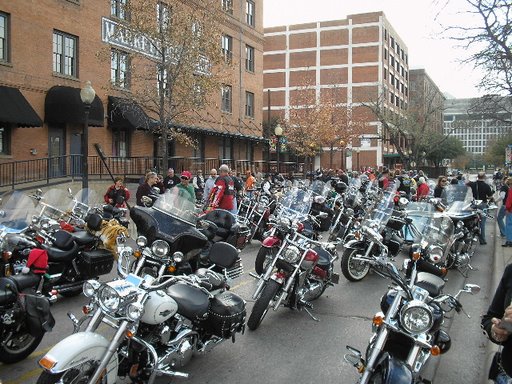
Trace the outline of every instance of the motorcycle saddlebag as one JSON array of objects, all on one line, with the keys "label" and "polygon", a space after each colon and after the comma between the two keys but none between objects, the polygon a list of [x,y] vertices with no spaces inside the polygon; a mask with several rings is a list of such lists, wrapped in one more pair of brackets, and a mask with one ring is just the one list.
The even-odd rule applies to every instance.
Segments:
[{"label": "motorcycle saddlebag", "polygon": [[83,251],[79,266],[79,270],[83,277],[85,279],[102,275],[110,273],[112,269],[114,261],[114,256],[111,251],[104,249],[98,249],[90,251]]},{"label": "motorcycle saddlebag", "polygon": [[52,330],[55,324],[55,320],[50,310],[50,304],[47,298],[36,295],[26,294],[21,296],[23,297],[25,309],[27,314],[26,318],[28,330],[32,336],[37,337],[47,332]]},{"label": "motorcycle saddlebag", "polygon": [[211,332],[219,337],[226,338],[232,337],[235,333],[243,330],[245,326],[246,311],[245,306],[245,301],[240,297],[230,291],[226,291],[216,295],[210,302],[210,307],[208,311],[208,324]]}]

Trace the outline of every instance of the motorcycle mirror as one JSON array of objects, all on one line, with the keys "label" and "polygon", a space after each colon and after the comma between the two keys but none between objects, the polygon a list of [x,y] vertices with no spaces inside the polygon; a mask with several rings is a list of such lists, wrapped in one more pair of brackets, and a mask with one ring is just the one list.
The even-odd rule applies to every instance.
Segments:
[{"label": "motorcycle mirror", "polygon": [[160,188],[153,186],[152,188],[152,192],[153,190],[156,194],[160,194]]},{"label": "motorcycle mirror", "polygon": [[479,293],[481,289],[480,286],[479,286],[475,284],[466,284],[464,287],[464,291],[469,293],[473,295]]},{"label": "motorcycle mirror", "polygon": [[182,262],[184,260],[184,256],[183,252],[178,251],[174,253],[173,256],[174,261],[178,263]]}]

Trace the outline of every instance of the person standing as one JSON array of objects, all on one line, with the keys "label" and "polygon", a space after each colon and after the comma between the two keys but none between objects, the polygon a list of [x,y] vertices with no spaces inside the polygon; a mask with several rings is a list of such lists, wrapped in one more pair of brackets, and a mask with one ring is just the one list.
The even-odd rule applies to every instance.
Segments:
[{"label": "person standing", "polygon": [[508,177],[504,177],[502,185],[499,191],[498,196],[496,203],[500,201],[503,202],[499,209],[497,215],[496,219],[498,224],[501,238],[506,237],[505,232],[506,234],[505,224],[506,210],[506,206],[505,208],[509,188],[512,184],[512,178]]},{"label": "person standing", "polygon": [[[506,242],[501,246],[508,247],[512,247],[512,194],[510,191],[507,193],[507,197],[504,203],[506,212],[505,224],[505,228]],[[507,184],[512,187],[512,179],[510,176],[507,180]]]},{"label": "person standing", "polygon": [[246,178],[244,186],[246,196],[252,199],[254,190],[255,188],[256,180],[254,176],[252,175],[250,170],[246,170]]},{"label": "person standing", "polygon": [[234,215],[238,214],[238,202],[242,200],[241,199],[243,191],[243,186],[244,186],[243,182],[239,176],[239,174],[235,174],[231,169],[228,174],[231,178],[233,182],[235,193],[233,200],[234,209],[231,211]]},{"label": "person standing", "polygon": [[202,198],[204,192],[204,188],[205,182],[202,170],[200,168],[197,172],[196,176],[193,177],[192,181],[192,185],[194,189],[196,198],[201,202]]},{"label": "person standing", "polygon": [[214,167],[210,172],[210,177],[205,181],[205,185],[203,193],[203,203],[208,204],[209,202],[210,195],[213,187],[214,187],[216,179],[217,179],[217,171]]},{"label": "person standing", "polygon": [[424,177],[419,177],[418,181],[418,185],[416,195],[417,202],[425,199],[429,196],[430,190],[430,189]]},{"label": "person standing", "polygon": [[[476,182],[468,182],[466,185],[472,189],[473,197],[476,200],[482,200],[482,207],[487,207],[487,203],[491,200],[493,195],[493,191],[490,185],[485,182],[486,177],[485,172],[479,172],[477,178]],[[486,216],[482,214],[480,222],[480,244],[483,245],[487,244],[486,239],[485,232],[486,220]]]},{"label": "person standing", "polygon": [[189,201],[193,204],[195,204],[196,198],[195,188],[189,183],[193,175],[188,171],[182,171],[180,178],[180,183],[177,184],[176,187],[178,191],[178,196],[182,197]]},{"label": "person standing", "polygon": [[388,168],[383,168],[382,172],[378,180],[378,185],[381,189],[385,190],[388,188],[390,181],[390,176]]},{"label": "person standing", "polygon": [[123,185],[123,178],[119,176],[115,177],[113,185],[109,187],[105,195],[104,196],[104,200],[106,203],[118,208],[126,208],[126,203],[130,197],[130,193],[128,189]]},{"label": "person standing", "polygon": [[233,179],[229,175],[229,166],[223,163],[219,168],[219,177],[215,180],[215,185],[211,192],[212,196],[211,201],[210,208],[214,209],[218,208],[227,210],[236,215],[234,203],[235,192]]},{"label": "person standing", "polygon": [[510,263],[505,269],[499,284],[486,314],[482,315],[481,326],[490,341],[503,347],[500,354],[500,358],[496,360],[496,354],[489,373],[489,379],[493,380],[497,384],[506,384],[512,382],[512,343],[511,332],[505,329],[505,322],[512,323],[512,305],[511,301],[512,295],[512,266]]},{"label": "person standing", "polygon": [[156,199],[156,195],[152,188],[153,186],[157,184],[158,178],[157,174],[154,172],[148,172],[145,177],[145,182],[138,187],[136,194],[136,204],[140,206],[146,206],[143,201],[143,197],[149,197],[154,202]]},{"label": "person standing", "polygon": [[443,190],[444,190],[447,185],[448,181],[447,177],[443,175],[441,176],[439,176],[438,179],[436,187],[434,189],[434,197],[437,198],[441,198]]},{"label": "person standing", "polygon": [[174,187],[178,184],[180,183],[180,179],[176,174],[175,176],[175,172],[173,168],[169,168],[167,174],[168,175],[164,178],[163,183],[164,187],[166,190]]}]

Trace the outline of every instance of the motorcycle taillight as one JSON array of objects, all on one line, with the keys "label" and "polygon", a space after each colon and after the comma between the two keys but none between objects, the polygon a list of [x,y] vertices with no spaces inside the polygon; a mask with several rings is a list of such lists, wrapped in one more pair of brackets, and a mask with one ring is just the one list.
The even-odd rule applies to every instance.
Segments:
[{"label": "motorcycle taillight", "polygon": [[319,257],[317,252],[311,249],[309,249],[306,254],[304,260],[306,261],[310,261],[314,262],[318,261]]},{"label": "motorcycle taillight", "polygon": [[11,258],[12,254],[12,252],[7,251],[3,251],[2,254],[2,259],[5,263],[6,262]]},{"label": "motorcycle taillight", "polygon": [[327,275],[327,271],[317,266],[315,266],[313,272],[316,275],[322,279],[325,279]]},{"label": "motorcycle taillight", "polygon": [[302,222],[298,222],[297,225],[297,232],[302,233],[305,227],[305,226]]}]

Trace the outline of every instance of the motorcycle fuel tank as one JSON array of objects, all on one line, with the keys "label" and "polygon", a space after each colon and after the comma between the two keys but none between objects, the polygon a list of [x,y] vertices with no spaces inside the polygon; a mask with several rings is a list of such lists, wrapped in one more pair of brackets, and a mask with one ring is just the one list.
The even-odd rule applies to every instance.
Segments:
[{"label": "motorcycle fuel tank", "polygon": [[155,325],[163,322],[171,317],[178,312],[178,306],[175,300],[171,297],[167,295],[164,291],[158,290],[150,293],[148,298],[144,306],[144,314],[141,319],[141,321],[148,324]]}]

